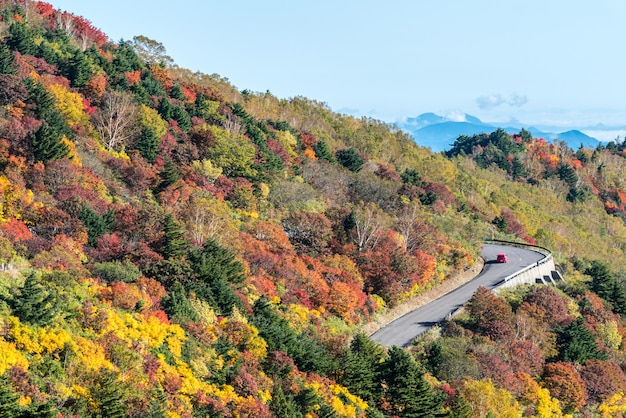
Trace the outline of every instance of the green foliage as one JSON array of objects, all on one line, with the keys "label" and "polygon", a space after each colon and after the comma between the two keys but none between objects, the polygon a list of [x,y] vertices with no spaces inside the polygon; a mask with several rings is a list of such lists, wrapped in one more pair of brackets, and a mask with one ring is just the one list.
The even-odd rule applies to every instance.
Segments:
[{"label": "green foliage", "polygon": [[70,149],[68,145],[62,141],[62,137],[45,121],[40,128],[33,134],[31,134],[32,147],[35,160],[47,163],[51,161],[68,157],[70,153]]},{"label": "green foliage", "polygon": [[233,307],[241,307],[241,302],[230,287],[231,284],[240,284],[245,280],[244,269],[243,265],[236,259],[234,254],[229,250],[221,246],[213,239],[208,239],[204,244],[200,251],[195,251],[190,254],[190,258],[195,272],[197,276],[197,282],[193,283],[192,288],[198,296],[204,299],[216,308],[224,315],[228,315],[232,313]]},{"label": "green foliage", "polygon": [[163,222],[163,236],[161,245],[158,252],[166,259],[176,258],[181,256],[186,253],[188,246],[184,237],[185,233],[182,227],[174,218],[173,213],[167,213]]},{"label": "green foliage", "polygon": [[122,78],[121,73],[130,72],[137,70],[141,70],[144,66],[139,57],[135,52],[131,43],[121,40],[119,44],[113,59],[113,63],[115,74],[120,76],[120,80]]},{"label": "green foliage", "polygon": [[136,281],[142,274],[139,268],[129,261],[125,260],[121,261],[115,260],[116,261],[96,263],[92,269],[93,274],[108,283],[117,282],[132,283]]},{"label": "green foliage", "polygon": [[590,266],[584,270],[584,273],[592,277],[591,290],[604,299],[611,300],[611,296],[613,292],[614,282],[611,272],[608,266],[599,260],[593,260]]},{"label": "green foliage", "polygon": [[34,40],[35,33],[31,27],[25,23],[13,22],[9,27],[7,44],[12,50],[16,50],[24,55],[33,55],[37,50]]},{"label": "green foliage", "polygon": [[286,396],[279,381],[274,384],[272,394],[272,398],[269,404],[271,410],[277,418],[296,418],[302,416],[294,402],[293,398],[290,394],[289,398]]},{"label": "green foliage", "polygon": [[140,134],[139,138],[136,144],[136,148],[144,159],[149,163],[153,163],[158,155],[158,149],[160,140],[153,130],[147,127],[143,127]]},{"label": "green foliage", "polygon": [[369,405],[374,405],[378,399],[382,397],[382,388],[380,385],[380,378],[381,368],[384,357],[384,353],[382,347],[378,345],[368,338],[365,334],[359,333],[353,339],[345,356],[342,384],[349,388],[350,392],[358,396],[367,401]]},{"label": "green foliage", "polygon": [[456,395],[450,407],[450,413],[448,416],[451,418],[473,418],[474,416],[471,407],[462,395]]},{"label": "green foliage", "polygon": [[268,352],[275,351],[282,351],[288,354],[294,361],[300,370],[308,372],[314,372],[325,376],[330,374],[337,366],[336,362],[319,342],[307,335],[303,333],[298,334],[290,327],[287,321],[279,316],[268,302],[266,298],[262,297],[254,303],[254,316],[251,322],[259,329],[259,335],[268,343]]},{"label": "green foliage", "polygon": [[161,180],[157,187],[157,192],[164,191],[168,187],[175,184],[177,182],[183,177],[178,167],[172,160],[168,159],[165,163],[163,169],[159,172],[159,176]]},{"label": "green foliage", "polygon": [[87,229],[88,235],[88,241],[89,245],[94,246],[96,245],[99,238],[106,233],[111,231],[111,227],[115,219],[115,212],[111,209],[107,211],[104,215],[100,215],[85,203],[83,205],[78,217],[83,223]]},{"label": "green foliage", "polygon": [[11,384],[9,380],[6,375],[0,376],[0,418],[11,418],[20,417],[22,408],[18,403],[19,396],[12,390]]},{"label": "green foliage", "polygon": [[94,74],[94,69],[88,56],[84,53],[77,50],[72,57],[68,60],[66,73],[68,78],[71,82],[73,87],[80,88],[84,87],[87,82],[91,79]]},{"label": "green foliage", "polygon": [[0,74],[15,74],[16,72],[15,63],[15,59],[8,45],[4,44],[0,44]]},{"label": "green foliage", "polygon": [[347,149],[343,149],[336,152],[336,158],[337,162],[348,169],[353,172],[359,172],[361,169],[365,161],[363,159],[352,147]]},{"label": "green foliage", "polygon": [[601,359],[606,360],[608,355],[599,349],[595,340],[595,336],[585,327],[583,318],[579,317],[568,326],[560,330],[557,340],[557,347],[559,351],[558,359],[564,361],[574,363],[584,364],[587,359]]},{"label": "green foliage", "polygon": [[162,303],[163,308],[170,318],[174,321],[180,323],[184,323],[189,321],[196,322],[199,318],[189,299],[185,287],[180,282],[176,282],[168,291],[168,295],[163,298]]},{"label": "green foliage", "polygon": [[330,149],[327,144],[324,140],[320,140],[314,144],[313,149],[317,158],[320,160],[325,160],[332,163],[336,161]]},{"label": "green foliage", "polygon": [[385,398],[389,403],[393,414],[405,417],[436,417],[441,413],[442,405],[431,389],[429,384],[424,380],[420,367],[407,352],[395,346],[390,349],[388,357],[382,365],[382,375],[385,385]]},{"label": "green foliage", "polygon": [[28,322],[37,325],[47,325],[49,320],[54,316],[57,310],[57,300],[56,296],[52,290],[46,288],[37,275],[36,271],[31,271],[26,278],[23,287],[13,293],[13,298],[8,301],[14,315],[24,322]]},{"label": "green foliage", "polygon": [[185,109],[181,106],[173,106],[171,113],[171,118],[177,121],[179,127],[182,131],[187,132],[191,129],[192,125],[191,119],[189,115]]},{"label": "green foliage", "polygon": [[94,384],[91,388],[91,398],[96,405],[97,411],[96,416],[115,418],[122,418],[126,417],[127,406],[124,401],[127,395],[126,391],[128,386],[128,382],[122,382],[118,377],[116,372],[102,369],[100,372]]},{"label": "green foliage", "polygon": [[423,187],[424,183],[420,175],[417,170],[407,168],[400,176],[403,183],[419,187]]}]

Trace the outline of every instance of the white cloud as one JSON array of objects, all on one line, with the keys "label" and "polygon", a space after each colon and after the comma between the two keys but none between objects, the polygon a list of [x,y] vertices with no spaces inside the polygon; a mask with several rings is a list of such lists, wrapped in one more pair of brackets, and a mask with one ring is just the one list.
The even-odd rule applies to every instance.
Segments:
[{"label": "white cloud", "polygon": [[449,110],[445,111],[443,115],[447,120],[455,122],[465,122],[466,120],[466,116],[464,112],[460,110],[456,109],[457,110]]},{"label": "white cloud", "polygon": [[491,95],[481,96],[476,99],[478,106],[482,109],[489,109],[497,107],[501,105],[506,102],[501,95],[497,94],[489,94]]},{"label": "white cloud", "polygon": [[510,106],[520,107],[524,105],[528,102],[528,98],[526,96],[522,96],[514,94],[508,102]]},{"label": "white cloud", "polygon": [[512,94],[509,100],[504,99],[501,94],[490,94],[488,95],[484,95],[477,98],[476,101],[479,107],[484,110],[492,109],[504,105],[508,105],[514,107],[520,107],[524,105],[528,102],[528,98],[524,95]]}]

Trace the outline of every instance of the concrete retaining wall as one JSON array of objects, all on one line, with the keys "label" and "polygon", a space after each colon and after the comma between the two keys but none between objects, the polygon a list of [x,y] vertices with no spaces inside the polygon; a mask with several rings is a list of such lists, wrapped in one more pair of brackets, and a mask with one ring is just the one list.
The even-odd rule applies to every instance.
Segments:
[{"label": "concrete retaining wall", "polygon": [[544,255],[543,259],[532,265],[527,267],[521,271],[507,277],[492,290],[497,293],[499,289],[516,286],[523,284],[532,284],[536,283],[553,284],[557,281],[563,279],[556,270],[553,258],[551,254],[547,254],[539,252]]}]

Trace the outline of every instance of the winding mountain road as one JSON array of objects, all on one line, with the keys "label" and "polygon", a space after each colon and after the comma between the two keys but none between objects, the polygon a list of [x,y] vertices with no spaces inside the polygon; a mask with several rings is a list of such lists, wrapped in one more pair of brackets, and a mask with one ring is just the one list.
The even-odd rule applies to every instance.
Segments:
[{"label": "winding mountain road", "polygon": [[[508,246],[491,244],[485,244],[482,251],[482,256],[486,261],[482,272],[470,281],[429,303],[393,321],[373,334],[370,338],[386,346],[396,346],[405,347],[415,338],[443,320],[451,313],[464,305],[481,285],[491,290],[506,277],[544,258],[546,256],[534,250]],[[505,253],[508,259],[508,263],[494,263],[498,253]]]}]

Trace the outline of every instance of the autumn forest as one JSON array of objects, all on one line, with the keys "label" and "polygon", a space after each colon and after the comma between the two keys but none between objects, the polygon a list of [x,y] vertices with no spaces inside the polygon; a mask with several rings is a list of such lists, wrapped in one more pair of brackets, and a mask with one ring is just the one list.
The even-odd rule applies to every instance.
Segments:
[{"label": "autumn forest", "polygon": [[[453,417],[621,417],[626,407],[626,261],[626,143],[618,139],[591,149],[571,149],[563,142],[534,138],[524,129],[514,136],[502,131],[458,138],[446,153],[433,153],[397,128],[377,120],[339,114],[310,97],[285,98],[235,88],[224,75],[193,72],[176,65],[160,42],[141,36],[115,43],[85,18],[57,10],[48,3],[29,0],[0,0],[0,417]],[[557,286],[527,285],[496,293],[481,287],[458,315],[416,339],[409,347],[381,347],[363,331],[365,325],[477,265],[484,240],[492,238],[537,245],[550,249],[565,280]]]}]

